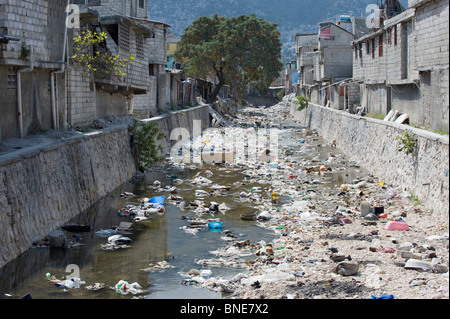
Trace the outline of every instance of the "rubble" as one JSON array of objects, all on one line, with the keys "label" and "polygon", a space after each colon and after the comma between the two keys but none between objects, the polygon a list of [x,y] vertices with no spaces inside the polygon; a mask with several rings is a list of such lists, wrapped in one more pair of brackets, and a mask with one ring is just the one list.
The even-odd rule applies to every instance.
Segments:
[{"label": "rubble", "polygon": [[100,245],[101,249],[109,251],[114,250],[126,248],[129,248],[132,241],[133,240],[128,237],[126,237],[122,235],[118,234],[119,235],[113,235],[109,237],[108,238],[108,242]]}]

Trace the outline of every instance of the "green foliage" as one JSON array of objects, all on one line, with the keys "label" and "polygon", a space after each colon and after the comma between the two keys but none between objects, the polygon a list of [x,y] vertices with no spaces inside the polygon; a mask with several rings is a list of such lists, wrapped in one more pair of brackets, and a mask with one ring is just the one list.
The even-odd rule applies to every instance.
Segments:
[{"label": "green foliage", "polygon": [[25,60],[30,54],[31,53],[31,49],[30,45],[27,45],[26,42],[26,36],[24,31],[23,34],[23,39],[21,45],[21,49],[19,57],[19,59]]},{"label": "green foliage", "polygon": [[385,116],[384,114],[378,113],[370,113],[366,115],[366,117],[380,120],[384,120]]},{"label": "green foliage", "polygon": [[399,142],[398,151],[400,152],[404,152],[408,155],[414,153],[415,150],[417,145],[417,139],[407,132],[405,132],[400,136],[396,138]]},{"label": "green foliage", "polygon": [[214,101],[221,87],[226,84],[231,86],[233,91],[239,92],[239,98],[245,94],[247,84],[253,82],[257,88],[263,91],[268,89],[273,80],[278,76],[282,68],[281,57],[281,44],[279,38],[280,34],[277,25],[256,17],[255,15],[245,15],[229,18],[216,15],[209,17],[201,17],[195,20],[190,26],[186,28],[175,53],[175,58],[182,63],[187,76],[205,78],[210,76],[220,81],[209,98],[209,102]]},{"label": "green foliage", "polygon": [[88,30],[82,32],[79,36],[74,38],[74,49],[75,53],[72,57],[73,61],[81,64],[84,74],[94,74],[95,77],[102,78],[112,77],[118,80],[127,74],[123,71],[128,66],[126,65],[131,64],[135,57],[129,55],[127,59],[121,59],[119,55],[113,55],[105,49],[105,43],[107,36],[105,32],[98,33]]},{"label": "green foliage", "polygon": [[412,201],[413,206],[417,206],[422,204],[421,200],[419,199],[417,195],[415,195],[413,191],[409,191],[410,195],[411,203]]},{"label": "green foliage", "polygon": [[281,90],[276,94],[279,100],[281,101],[283,99],[284,95],[284,89]]},{"label": "green foliage", "polygon": [[309,99],[303,96],[297,96],[295,100],[292,102],[298,106],[298,111],[302,111],[304,109],[308,107]]},{"label": "green foliage", "polygon": [[160,131],[158,124],[154,122],[145,122],[134,119],[132,124],[128,127],[128,131],[132,134],[133,140],[132,144],[135,150],[135,154],[140,171],[144,172],[148,167],[162,160],[164,158],[160,155],[163,150],[162,146],[157,146],[157,142],[163,139],[164,135]]},{"label": "green foliage", "polygon": [[440,129],[436,129],[431,132],[442,135],[449,135],[449,131],[444,130]]}]

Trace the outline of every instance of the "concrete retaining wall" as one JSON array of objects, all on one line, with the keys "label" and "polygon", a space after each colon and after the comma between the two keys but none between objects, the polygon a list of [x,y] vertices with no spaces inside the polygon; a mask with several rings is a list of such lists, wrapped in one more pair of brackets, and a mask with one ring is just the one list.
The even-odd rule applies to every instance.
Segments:
[{"label": "concrete retaining wall", "polygon": [[[30,248],[33,242],[46,236],[49,232],[58,228],[89,208],[97,201],[119,187],[135,174],[136,169],[131,150],[129,134],[126,126],[118,126],[75,137],[63,142],[40,145],[0,156],[0,268]],[[193,120],[201,120],[203,130],[210,126],[208,106],[202,106],[151,119],[158,123],[166,138],[161,142],[167,152],[176,141],[170,142],[170,132],[177,127],[187,128],[192,134]]]},{"label": "concrete retaining wall", "polygon": [[44,237],[51,231],[57,228],[88,208],[99,199],[122,184],[136,172],[134,162],[131,155],[127,127],[122,127],[85,135],[64,142],[25,149],[21,152],[16,152],[0,158],[0,266],[12,260],[32,246],[32,242]]},{"label": "concrete retaining wall", "polygon": [[[359,162],[361,166],[380,178],[386,183],[401,187],[413,192],[420,200],[425,208],[432,210],[437,222],[448,223],[449,209],[449,137],[418,129],[408,126],[369,118],[365,118],[313,104],[309,105],[307,109],[300,112],[296,110],[296,105],[290,104],[290,113],[294,118],[307,127],[317,130],[322,137],[331,142],[336,140],[336,146],[346,154],[348,158]],[[408,155],[397,150],[399,142],[396,138],[401,136],[404,132],[408,132],[417,138],[417,148],[415,153]]]},{"label": "concrete retaining wall", "polygon": [[[172,147],[180,140],[183,138],[187,138],[187,136],[177,136],[177,134],[172,135],[173,140],[171,140],[171,134],[174,129],[179,128],[183,128],[189,131],[189,137],[193,137],[193,134],[200,133],[210,126],[210,120],[209,105],[204,105],[183,110],[176,111],[145,120],[147,122],[157,122],[164,136],[164,137],[158,144],[162,146],[165,153],[170,152]],[[198,127],[198,131],[194,133],[194,121],[199,121],[201,125]]]}]

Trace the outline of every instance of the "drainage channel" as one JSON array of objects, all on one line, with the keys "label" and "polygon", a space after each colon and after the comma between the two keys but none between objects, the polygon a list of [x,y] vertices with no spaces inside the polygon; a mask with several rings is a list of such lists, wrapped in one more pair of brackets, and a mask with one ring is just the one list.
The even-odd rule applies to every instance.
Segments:
[{"label": "drainage channel", "polygon": [[[189,165],[183,167],[173,166],[159,167],[139,181],[125,184],[113,193],[100,201],[89,210],[72,221],[76,224],[91,226],[91,231],[82,233],[67,233],[68,240],[73,240],[74,247],[61,249],[44,247],[31,249],[12,262],[0,269],[0,298],[16,298],[28,294],[35,299],[126,299],[135,298],[158,299],[179,299],[188,297],[192,299],[219,299],[227,297],[227,293],[211,291],[187,284],[182,275],[193,269],[203,270],[198,260],[215,258],[212,252],[229,244],[223,238],[231,235],[238,241],[249,241],[255,245],[262,240],[269,242],[278,237],[277,233],[263,227],[265,222],[243,220],[241,216],[256,212],[259,204],[239,197],[242,191],[262,186],[258,183],[254,184],[247,182],[245,167],[203,164],[199,166]],[[176,186],[178,191],[175,195],[191,201],[196,200],[195,192],[199,187],[188,182],[198,174],[203,174],[207,171],[212,172],[211,181],[221,185],[231,185],[230,189],[216,197],[205,198],[205,200],[225,204],[230,210],[216,214],[210,218],[219,218],[223,225],[219,232],[205,228],[193,234],[182,230],[188,225],[188,220],[195,217],[194,209],[182,211],[176,204],[167,204],[165,214],[153,214],[148,220],[135,223],[133,228],[127,235],[132,241],[129,247],[108,251],[101,248],[106,242],[106,238],[99,236],[97,231],[109,229],[123,221],[130,221],[129,217],[119,216],[118,211],[123,210],[127,202],[136,201],[140,198],[164,195],[168,198],[172,195],[168,192],[154,192],[151,187],[157,179],[164,186],[172,187],[174,180],[185,180],[183,184]],[[319,137],[309,138],[308,147],[300,149],[299,141],[303,138],[301,127],[292,127],[280,131],[280,149],[294,151],[289,154],[292,160],[308,160],[319,163],[327,159],[331,151],[336,152]],[[350,168],[343,171],[333,171],[323,175],[321,183],[312,187],[333,187],[353,179],[362,173],[358,168]],[[70,274],[79,276],[84,283],[79,289],[64,289],[51,282],[48,278],[62,278]],[[241,268],[212,266],[207,268],[212,277],[229,277],[246,270]],[[122,281],[140,284],[141,294],[118,294],[116,285]],[[84,289],[97,283],[104,284],[104,288],[95,291]],[[292,196],[283,196],[278,199],[279,206],[288,203]],[[170,268],[147,270],[152,266],[162,262]],[[135,197],[131,199],[119,195],[131,192]]]}]

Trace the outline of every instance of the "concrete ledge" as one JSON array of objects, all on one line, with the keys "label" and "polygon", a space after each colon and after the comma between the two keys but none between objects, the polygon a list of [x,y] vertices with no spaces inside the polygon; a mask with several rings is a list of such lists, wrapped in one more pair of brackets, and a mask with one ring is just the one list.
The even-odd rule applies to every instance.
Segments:
[{"label": "concrete ledge", "polygon": [[124,130],[128,130],[126,125],[120,125],[106,128],[101,130],[78,135],[73,136],[68,138],[63,141],[48,142],[31,146],[12,152],[6,154],[0,155],[0,167],[6,165],[26,159],[37,155],[43,152],[47,152],[55,150],[65,146],[76,144],[91,138],[101,137],[105,135]]}]

